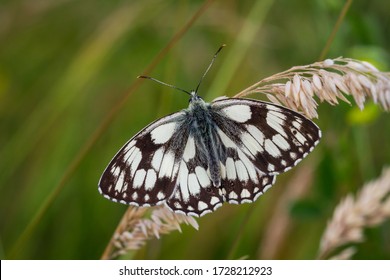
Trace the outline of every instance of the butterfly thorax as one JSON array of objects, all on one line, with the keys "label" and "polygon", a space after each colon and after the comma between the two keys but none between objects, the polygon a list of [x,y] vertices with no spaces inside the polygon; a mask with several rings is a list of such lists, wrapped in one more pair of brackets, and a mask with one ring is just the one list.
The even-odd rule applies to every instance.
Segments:
[{"label": "butterfly thorax", "polygon": [[218,145],[218,139],[216,129],[216,125],[212,117],[210,104],[206,102],[193,91],[191,96],[189,107],[186,111],[190,120],[190,134],[198,145],[196,148],[199,153],[207,159],[208,168],[212,182],[215,187],[219,187],[221,184],[221,176],[220,157]]}]

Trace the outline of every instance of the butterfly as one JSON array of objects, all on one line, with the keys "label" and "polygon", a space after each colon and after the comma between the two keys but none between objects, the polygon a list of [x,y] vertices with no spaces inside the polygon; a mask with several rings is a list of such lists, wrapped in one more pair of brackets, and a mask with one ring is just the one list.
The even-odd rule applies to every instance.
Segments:
[{"label": "butterfly", "polygon": [[[219,99],[207,104],[197,93],[201,82],[223,45],[216,53],[196,89],[190,92],[176,88],[190,95],[188,108],[161,118],[147,126],[127,142],[114,157],[103,173],[99,183],[99,192],[105,197],[116,202],[137,206],[151,206],[163,204],[175,212],[193,216],[201,216],[214,211],[225,202],[233,204],[249,203],[254,201],[274,184],[276,175],[287,171],[297,164],[313,150],[321,138],[321,132],[317,125],[299,113],[275,104],[250,99],[234,98]],[[146,76],[141,76],[175,88],[170,85]]]}]

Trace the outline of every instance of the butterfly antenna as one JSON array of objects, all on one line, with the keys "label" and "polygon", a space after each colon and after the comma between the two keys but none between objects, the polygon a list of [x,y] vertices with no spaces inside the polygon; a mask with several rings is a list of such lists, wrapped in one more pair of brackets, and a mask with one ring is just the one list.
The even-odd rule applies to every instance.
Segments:
[{"label": "butterfly antenna", "polygon": [[214,55],[208,67],[201,78],[196,88],[195,93],[197,93],[200,86],[204,78],[207,74],[215,60],[218,54],[222,49],[222,48],[226,46],[226,44],[221,45],[220,47]]},{"label": "butterfly antenna", "polygon": [[186,93],[187,94],[191,96],[191,93],[185,90],[170,84],[168,84],[159,80],[156,79],[149,76],[146,76],[142,75],[137,77],[138,78],[148,79],[154,81],[158,83],[175,89]]}]

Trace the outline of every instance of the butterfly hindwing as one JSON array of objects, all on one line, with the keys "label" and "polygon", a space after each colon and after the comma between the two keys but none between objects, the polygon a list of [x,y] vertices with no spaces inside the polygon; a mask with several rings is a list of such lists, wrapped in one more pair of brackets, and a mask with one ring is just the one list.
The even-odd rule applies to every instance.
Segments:
[{"label": "butterfly hindwing", "polygon": [[217,188],[212,185],[207,163],[201,156],[201,153],[195,147],[194,157],[189,159],[185,152],[179,168],[179,174],[177,180],[175,189],[171,196],[167,201],[167,206],[176,212],[182,213],[195,216],[201,216],[207,213],[214,211],[221,206],[224,200],[223,194],[221,188]]},{"label": "butterfly hindwing", "polygon": [[230,148],[227,151],[227,158],[224,167],[226,176],[222,180],[222,184],[225,194],[225,201],[232,204],[239,204],[253,202],[269,188],[272,186],[275,180],[275,176],[263,173],[260,169],[258,169],[253,161],[248,157],[237,147],[236,149]]}]

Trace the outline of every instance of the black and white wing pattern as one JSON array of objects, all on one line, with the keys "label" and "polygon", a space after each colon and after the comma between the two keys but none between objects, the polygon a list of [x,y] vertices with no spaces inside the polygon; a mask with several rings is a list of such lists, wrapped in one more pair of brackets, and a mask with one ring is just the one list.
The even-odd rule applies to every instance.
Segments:
[{"label": "black and white wing pattern", "polygon": [[225,201],[235,204],[255,201],[261,195],[274,183],[276,175],[287,171],[297,164],[313,150],[321,138],[321,132],[315,124],[300,114],[284,107],[269,103],[255,100],[231,98],[215,102],[211,104],[214,114],[214,119],[218,127],[217,130],[222,142],[227,149],[226,158],[224,166],[226,176],[222,181],[222,186],[225,191]]},{"label": "black and white wing pattern", "polygon": [[160,119],[148,126],[130,140],[117,154],[105,170],[99,182],[99,190],[105,197],[117,202],[139,206],[150,206],[164,204],[174,211],[188,215],[200,216],[214,211],[225,202],[237,204],[254,201],[274,183],[276,175],[290,169],[309,153],[319,141],[322,134],[315,124],[301,115],[286,108],[265,102],[247,99],[225,99],[207,104],[194,92],[192,97],[189,108]]},{"label": "black and white wing pattern", "polygon": [[125,144],[115,156],[109,164],[101,177],[99,184],[99,191],[103,196],[116,202],[138,206],[149,206],[158,205],[164,203],[174,191],[178,170],[177,158],[181,156],[184,150],[184,146],[188,137],[188,131],[178,131],[178,126],[186,113],[182,111],[167,116],[156,121],[142,130]]},{"label": "black and white wing pattern", "polygon": [[253,160],[254,165],[263,172],[267,174],[274,175],[284,172],[290,169],[302,160],[318,143],[321,136],[321,132],[317,125],[300,114],[287,108],[270,103],[247,99],[230,98],[214,102],[211,104],[214,114],[214,119],[218,126],[221,138],[225,146],[238,145],[240,150],[248,157]]}]

